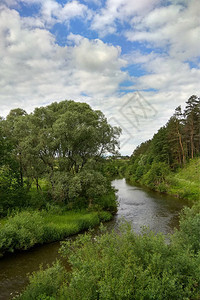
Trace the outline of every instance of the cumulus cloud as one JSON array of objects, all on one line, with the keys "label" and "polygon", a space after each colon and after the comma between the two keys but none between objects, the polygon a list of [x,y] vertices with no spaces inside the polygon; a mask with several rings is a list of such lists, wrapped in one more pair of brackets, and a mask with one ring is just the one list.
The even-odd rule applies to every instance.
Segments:
[{"label": "cumulus cloud", "polygon": [[106,5],[106,7],[102,8],[100,12],[94,16],[93,21],[91,27],[93,30],[97,30],[99,32],[100,36],[102,36],[116,32],[117,29],[116,22],[128,22],[133,15],[137,15],[139,14],[144,15],[156,5],[159,1],[157,0],[142,0],[138,1],[120,0],[107,0]]},{"label": "cumulus cloud", "polygon": [[171,57],[166,54],[160,54],[152,52],[147,55],[145,55],[138,51],[134,51],[128,55],[125,55],[124,58],[128,59],[131,64],[133,68],[138,65],[144,70],[145,74],[141,76],[132,78],[134,82],[134,88],[141,90],[154,89],[160,92],[167,91],[177,91],[175,90],[184,91],[188,90],[191,93],[199,93],[199,86],[198,82],[200,82],[200,69],[198,65],[191,68],[189,62],[184,62],[175,58]]},{"label": "cumulus cloud", "polygon": [[[161,1],[151,0],[134,1],[124,0],[107,0],[106,5],[94,16],[91,28],[97,31],[102,38],[105,35],[114,33],[119,34],[118,29],[118,23],[124,26],[125,37],[132,42],[143,42],[148,43],[152,46],[161,47],[161,48],[165,47],[165,51],[169,50],[170,55],[179,59],[185,60],[200,56],[200,21],[199,17],[200,5],[200,0],[193,0],[189,1],[183,0],[172,0],[166,5],[161,6]],[[127,29],[127,25],[132,28]]]},{"label": "cumulus cloud", "polygon": [[[44,26],[48,28],[53,26],[54,24],[59,23],[63,23],[69,25],[70,20],[74,18],[84,18],[84,20],[90,19],[92,16],[92,12],[86,5],[81,3],[77,0],[67,1],[63,4],[58,3],[56,0],[44,0],[46,1],[40,0],[3,0],[3,2],[6,6],[10,8],[12,7],[16,8],[17,6],[19,9],[21,4],[28,6],[26,7],[31,7],[31,5],[37,5],[39,9],[39,13],[38,16],[40,19],[40,21],[43,25]],[[31,24],[36,27],[38,25],[33,23]]]},{"label": "cumulus cloud", "polygon": [[[82,94],[95,97],[107,96],[113,93],[117,90],[119,85],[127,76],[126,72],[120,69],[126,65],[126,61],[120,58],[120,47],[116,47],[107,44],[97,39],[91,40],[73,35],[74,40],[79,39],[78,43],[62,47],[55,43],[55,38],[50,32],[45,29],[37,28],[31,29],[24,26],[24,21],[15,10],[4,9],[0,15],[0,34],[1,42],[0,46],[1,68],[0,86],[1,90],[1,94],[0,98],[1,104],[1,115],[7,113],[9,108],[13,106],[22,106],[30,108],[53,99],[80,98]],[[9,103],[8,109],[5,107]]]},{"label": "cumulus cloud", "polygon": [[147,42],[152,44],[158,47],[169,47],[169,54],[173,57],[183,60],[191,59],[200,55],[200,21],[199,17],[200,3],[198,0],[190,0],[185,7],[185,5],[172,5],[156,8],[147,15],[141,19],[133,22],[133,29],[126,32],[126,36],[129,41]]},{"label": "cumulus cloud", "polygon": [[58,22],[63,23],[67,23],[72,19],[76,17],[86,18],[90,18],[91,16],[91,12],[86,5],[82,4],[75,0],[75,1],[68,2],[64,5],[62,5],[57,2],[52,0],[47,0],[49,1],[41,1],[41,14],[43,21],[49,25],[53,25],[53,24]]}]

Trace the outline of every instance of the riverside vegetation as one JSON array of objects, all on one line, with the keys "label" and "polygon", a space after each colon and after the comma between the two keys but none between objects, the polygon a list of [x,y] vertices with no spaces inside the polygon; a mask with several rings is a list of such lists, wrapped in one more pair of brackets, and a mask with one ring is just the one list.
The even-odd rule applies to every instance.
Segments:
[{"label": "riverside vegetation", "polygon": [[183,113],[181,107],[177,107],[174,114],[170,119],[165,126],[161,127],[151,140],[146,141],[136,148],[132,155],[129,163],[126,168],[125,176],[129,182],[137,182],[150,188],[157,191],[171,194],[194,201],[198,201],[200,197],[200,161],[199,157],[200,153],[200,99],[196,96],[191,96],[186,103],[186,107]]},{"label": "riverside vegetation", "polygon": [[176,231],[170,238],[170,243],[166,244],[164,235],[160,234],[156,235],[152,232],[144,231],[142,235],[135,234],[127,224],[123,225],[119,235],[114,232],[108,233],[102,231],[102,235],[94,239],[92,233],[81,235],[75,242],[63,242],[60,252],[68,261],[71,265],[72,270],[69,272],[66,271],[63,264],[56,262],[51,268],[34,273],[30,278],[30,284],[19,298],[20,300],[39,299],[78,299],[82,300],[95,299],[134,299],[138,300],[145,299],[153,299],[157,300],[170,299],[178,300],[187,299],[199,299],[200,295],[200,254],[199,250],[200,244],[200,233],[199,229],[200,211],[199,205],[192,209],[186,209],[182,215],[180,222],[180,231]]},{"label": "riverside vegetation", "polygon": [[102,234],[95,238],[91,232],[79,236],[75,241],[63,242],[60,251],[62,255],[71,265],[71,272],[65,270],[65,262],[57,262],[45,270],[41,269],[30,276],[30,283],[18,299],[26,300],[33,299],[53,300],[62,299],[136,299],[174,300],[191,299],[195,300],[200,299],[200,199],[199,180],[200,129],[199,125],[200,115],[200,105],[198,96],[193,96],[187,101],[185,110],[183,114],[180,107],[177,108],[174,115],[165,126],[160,129],[151,140],[141,144],[133,153],[130,160],[125,159],[121,160],[112,159],[102,162],[98,169],[102,176],[110,177],[122,174],[131,182],[137,182],[157,191],[176,195],[191,200],[192,207],[184,209],[180,217],[180,228],[168,237],[169,242],[166,243],[164,234],[156,234],[144,228],[142,236],[135,234],[131,229],[129,224],[122,224],[119,232],[107,233],[101,225]]},{"label": "riverside vegetation", "polygon": [[117,204],[114,190],[111,186],[111,181],[102,174],[101,167],[105,153],[117,154],[118,140],[121,130],[108,124],[104,115],[99,111],[92,110],[88,104],[69,101],[63,101],[59,103],[53,103],[46,107],[36,108],[34,112],[30,114],[21,109],[12,109],[6,119],[0,119],[0,214],[1,218],[0,223],[0,253],[17,250],[27,249],[37,244],[63,239],[65,237],[95,226],[102,221],[110,220],[117,209]]}]

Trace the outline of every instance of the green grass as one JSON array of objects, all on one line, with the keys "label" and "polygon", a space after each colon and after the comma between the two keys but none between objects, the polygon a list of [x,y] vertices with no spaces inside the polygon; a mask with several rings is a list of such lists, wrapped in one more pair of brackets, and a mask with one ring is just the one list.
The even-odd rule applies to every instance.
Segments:
[{"label": "green grass", "polygon": [[57,209],[50,209],[49,212],[45,210],[41,212],[35,211],[25,211],[19,212],[14,215],[0,221],[1,225],[0,238],[0,254],[2,255],[7,252],[13,252],[16,250],[25,250],[30,248],[37,244],[41,244],[60,240],[88,229],[99,225],[101,221],[107,221],[112,218],[112,214],[108,212],[87,212],[86,210],[78,211],[70,211],[66,212],[61,210],[57,211]]},{"label": "green grass", "polygon": [[192,160],[191,159],[183,169],[178,170],[175,174],[171,174],[167,179],[168,184],[168,188],[167,193],[178,196],[178,197],[187,199],[191,201],[200,201],[200,158],[196,158]]},{"label": "green grass", "polygon": [[[44,214],[45,228],[45,241],[49,241],[54,240],[59,240],[71,235],[76,234],[84,230],[97,226],[103,219],[99,214],[98,212],[91,212],[89,213],[85,211],[80,211],[82,212],[68,212],[64,213],[61,215],[50,214],[46,213]],[[110,217],[111,219],[111,215],[108,213]]]}]

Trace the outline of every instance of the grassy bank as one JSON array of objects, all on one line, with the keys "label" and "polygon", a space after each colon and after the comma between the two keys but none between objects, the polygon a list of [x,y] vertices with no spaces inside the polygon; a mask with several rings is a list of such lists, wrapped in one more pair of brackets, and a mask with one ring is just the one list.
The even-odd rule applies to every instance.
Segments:
[{"label": "grassy bank", "polygon": [[68,236],[76,234],[84,230],[95,227],[102,222],[110,220],[112,218],[112,214],[104,211],[96,212],[89,212],[85,210],[77,211],[63,211],[59,208],[46,211],[25,211],[16,213],[12,216],[3,219],[0,223],[0,256],[7,252],[13,252],[16,250],[27,250],[35,245],[61,240]]},{"label": "grassy bank", "polygon": [[151,169],[146,172],[140,174],[142,175],[137,178],[137,174],[126,174],[126,178],[129,183],[132,184],[138,183],[147,187],[153,190],[175,196],[176,197],[186,199],[192,202],[198,202],[200,199],[200,158],[196,158],[186,163],[186,165],[175,172],[171,172],[166,166],[161,163],[156,164],[152,165]]},{"label": "grassy bank", "polygon": [[190,200],[191,201],[196,201],[200,200],[200,158],[196,158],[196,159],[191,160],[185,167],[179,170],[174,174],[173,173],[168,176],[166,182],[167,180],[167,193],[173,195]]}]

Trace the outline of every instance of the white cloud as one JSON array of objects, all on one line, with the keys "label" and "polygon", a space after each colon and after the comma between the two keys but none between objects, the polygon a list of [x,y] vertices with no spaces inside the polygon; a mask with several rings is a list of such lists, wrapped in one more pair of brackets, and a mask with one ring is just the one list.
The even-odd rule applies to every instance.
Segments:
[{"label": "white cloud", "polygon": [[[135,84],[135,88],[142,90],[147,89],[156,89],[160,91],[160,92],[165,91],[173,91],[180,90],[184,91],[186,89],[190,86],[191,90],[198,92],[197,88],[199,87],[198,82],[200,82],[200,70],[198,67],[194,68],[190,68],[189,63],[185,63],[178,60],[165,55],[157,55],[155,58],[155,54],[152,53],[147,56],[141,55],[141,59],[139,55],[133,58],[133,60],[136,64],[139,60],[146,72],[147,71],[145,75],[134,79]],[[146,60],[143,58],[147,58]]]},{"label": "white cloud", "polygon": [[182,8],[182,6],[174,5],[169,5],[171,6],[164,7],[160,7],[153,10],[144,18],[144,25],[148,28],[155,29],[155,31],[158,27],[166,25],[168,23],[174,22],[179,16],[179,14]]},{"label": "white cloud", "polygon": [[169,47],[169,54],[173,57],[181,60],[185,60],[194,58],[200,56],[200,20],[199,15],[200,5],[200,1],[196,0],[191,0],[187,6],[173,5],[164,7],[156,8],[143,18],[138,20],[134,23],[133,30],[126,31],[126,36],[130,42],[131,41],[147,42],[155,46],[160,47]]},{"label": "white cloud", "polygon": [[[22,107],[29,110],[38,105],[56,100],[67,99],[78,99],[83,98],[81,94],[86,94],[90,97],[99,98],[115,93],[119,85],[127,76],[126,71],[121,71],[121,67],[125,66],[126,61],[120,58],[120,48],[106,44],[99,40],[91,40],[78,36],[79,43],[69,46],[61,47],[55,43],[55,38],[49,31],[39,28],[31,29],[24,25],[24,21],[15,10],[4,9],[0,14],[0,37],[1,41],[0,48],[1,66],[0,81],[1,97],[0,95],[1,111],[0,115],[5,115],[9,110],[15,106]],[[75,35],[70,35],[71,38],[77,39]]]},{"label": "white cloud", "polygon": [[[84,20],[89,20],[92,16],[92,11],[84,4],[82,4],[76,0],[68,1],[67,0],[65,4],[61,4],[54,0],[44,0],[46,1],[40,0],[3,0],[3,3],[7,5],[9,7],[16,7],[20,8],[20,6],[22,3],[27,6],[30,6],[34,4],[37,4],[39,8],[39,13],[36,19],[40,18],[40,22],[47,28],[52,26],[57,23],[63,23],[69,25],[70,20],[77,17],[80,18],[84,18]],[[33,27],[37,27],[38,25],[38,24],[34,24],[34,22],[32,22]],[[41,24],[39,24],[39,28],[40,26],[41,28]]]},{"label": "white cloud", "polygon": [[[162,5],[161,1],[151,0],[134,1],[124,0],[107,0],[106,5],[94,16],[91,28],[97,31],[101,37],[111,33],[121,34],[125,33],[127,39],[132,42],[144,42],[153,46],[164,48],[165,52],[169,50],[169,54],[173,57],[183,60],[191,59],[200,55],[200,17],[199,19],[200,4],[200,0],[192,0],[188,1],[180,0],[178,1],[172,0],[166,5]],[[118,23],[125,25],[125,32],[118,32]],[[131,25],[132,29],[126,29]]]},{"label": "white cloud", "polygon": [[79,2],[75,0],[75,1],[68,2],[64,5],[58,4],[59,3],[53,0],[49,0],[45,2],[41,1],[41,16],[45,23],[49,25],[53,25],[53,24],[58,22],[63,23],[67,23],[72,19],[76,17],[86,18],[90,18],[91,16],[91,11],[84,4],[80,4]]},{"label": "white cloud", "polygon": [[94,16],[93,21],[91,27],[94,30],[98,31],[99,35],[102,36],[116,32],[117,28],[116,23],[117,21],[122,22],[128,22],[131,18],[132,16],[140,14],[140,15],[144,15],[152,9],[159,1],[157,0],[142,0],[138,1],[122,0],[107,0],[106,5],[106,7],[102,8],[101,11]]}]

